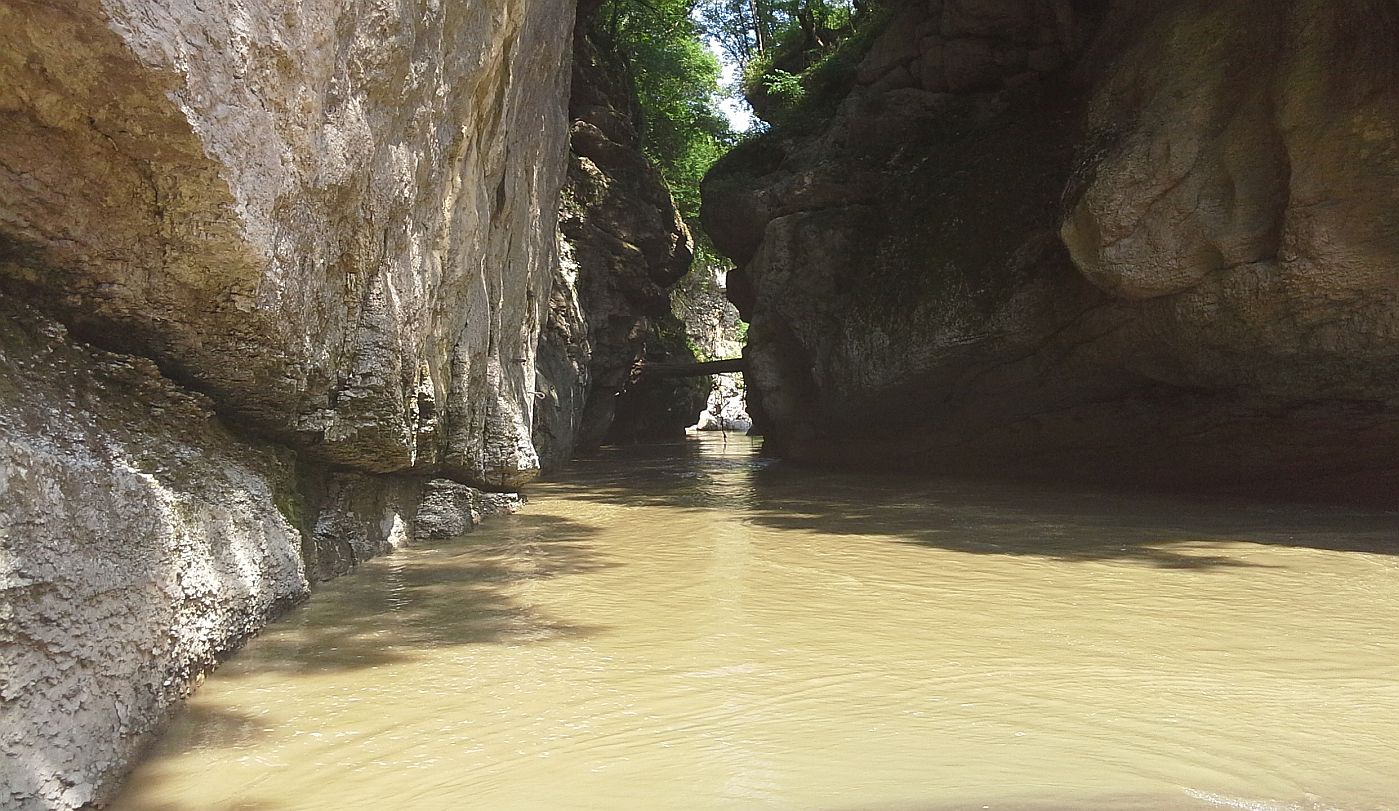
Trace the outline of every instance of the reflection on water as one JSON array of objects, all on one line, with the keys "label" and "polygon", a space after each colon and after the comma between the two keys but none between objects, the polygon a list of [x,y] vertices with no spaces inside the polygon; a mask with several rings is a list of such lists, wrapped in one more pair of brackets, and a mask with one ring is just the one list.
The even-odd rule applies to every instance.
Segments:
[{"label": "reflection on water", "polygon": [[489,523],[472,536],[370,562],[267,631],[208,680],[132,779],[118,809],[684,809],[1399,808],[1399,515],[1310,510],[805,471],[763,463],[746,439],[712,437],[672,446],[632,448],[575,466],[566,479],[536,487],[526,514]]}]

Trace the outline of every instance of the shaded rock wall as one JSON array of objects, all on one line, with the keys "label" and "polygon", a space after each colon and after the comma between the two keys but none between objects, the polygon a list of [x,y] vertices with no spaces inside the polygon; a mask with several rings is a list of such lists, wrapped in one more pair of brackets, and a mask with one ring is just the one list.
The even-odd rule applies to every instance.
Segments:
[{"label": "shaded rock wall", "polygon": [[588,38],[586,14],[581,14],[574,40],[575,56],[569,113],[572,118],[568,174],[561,209],[562,260],[555,276],[539,352],[534,441],[545,467],[555,465],[621,431],[620,439],[680,435],[702,406],[708,388],[696,380],[639,380],[634,370],[639,360],[668,361],[695,360],[685,340],[683,325],[671,310],[671,288],[689,270],[693,254],[692,239],[660,175],[643,154],[636,122],[639,116],[631,83],[612,58]]},{"label": "shaded rock wall", "polygon": [[1265,485],[1302,497],[1392,500],[1399,446],[1399,340],[1399,173],[1399,9],[1389,2],[1069,2],[1065,0],[945,0],[906,6],[874,42],[837,113],[815,132],[774,132],[733,152],[706,178],[704,218],[715,243],[742,266],[730,279],[730,295],[751,321],[749,386],[765,411],[773,445],[793,457],[820,461],[1044,474],[1242,489]]}]

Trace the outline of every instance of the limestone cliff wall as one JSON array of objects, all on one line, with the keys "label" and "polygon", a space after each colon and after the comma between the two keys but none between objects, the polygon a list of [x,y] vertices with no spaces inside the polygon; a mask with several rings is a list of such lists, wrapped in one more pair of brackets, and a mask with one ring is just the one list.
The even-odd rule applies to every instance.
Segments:
[{"label": "limestone cliff wall", "polygon": [[89,801],[113,773],[119,772],[166,705],[182,696],[195,676],[286,605],[307,596],[301,536],[277,506],[291,490],[289,456],[247,443],[213,423],[208,401],[164,380],[151,361],[75,347],[60,324],[6,307],[0,325],[0,693],[0,805],[8,809],[71,808]]},{"label": "limestone cliff wall", "polygon": [[203,672],[287,606],[308,597],[310,586],[417,537],[440,537],[469,531],[482,514],[514,510],[519,496],[487,494],[455,482],[325,471],[299,463],[292,452],[232,434],[214,415],[211,401],[171,382],[147,359],[97,350],[73,342],[64,327],[31,309],[0,302],[0,652],[0,807],[9,808],[72,808],[100,797],[136,753],[171,703],[184,696]]},{"label": "limestone cliff wall", "polygon": [[534,349],[556,255],[552,217],[562,176],[572,4],[564,0],[504,0],[490,3],[336,2],[73,0],[55,3],[8,0],[0,6],[0,238],[0,275],[11,289],[41,300],[87,340],[153,357],[169,375],[211,396],[223,414],[325,461],[371,471],[440,471],[493,486],[517,485],[537,467],[529,436]]},{"label": "limestone cliff wall", "polygon": [[742,270],[730,276],[730,294],[751,321],[749,389],[767,413],[771,440],[791,456],[813,460],[1080,476],[1238,489],[1264,484],[1307,498],[1371,498],[1392,503],[1399,435],[1399,75],[1399,8],[1391,2],[1083,2],[1064,0],[934,0],[902,6],[869,50],[837,111],[815,127],[780,127],[724,159],[705,182],[705,227]]},{"label": "limestone cliff wall", "polygon": [[172,701],[186,693],[204,669],[314,584],[413,538],[468,530],[480,514],[510,506],[473,488],[512,489],[536,474],[539,462],[531,442],[536,345],[555,269],[558,191],[564,177],[572,4],[569,0],[278,2],[261,0],[0,0],[0,423],[0,806],[69,809],[100,798]]}]

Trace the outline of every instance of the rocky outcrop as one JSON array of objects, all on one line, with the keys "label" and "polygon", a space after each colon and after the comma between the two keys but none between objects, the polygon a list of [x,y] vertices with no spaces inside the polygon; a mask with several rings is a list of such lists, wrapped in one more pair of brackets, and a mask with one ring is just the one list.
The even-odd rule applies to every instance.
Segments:
[{"label": "rocky outcrop", "polygon": [[[710,359],[728,359],[741,357],[747,327],[741,321],[737,310],[725,294],[724,281],[728,268],[711,261],[698,264],[677,287],[675,294],[675,308],[684,325],[688,337],[700,354]],[[691,429],[747,432],[754,426],[746,407],[746,393],[742,373],[714,374],[707,402]]]},{"label": "rocky outcrop", "polygon": [[581,14],[577,31],[570,108],[572,118],[568,174],[561,210],[562,260],[550,291],[549,308],[539,348],[534,442],[546,467],[558,464],[612,436],[625,439],[681,434],[703,404],[708,387],[688,379],[641,380],[635,371],[639,360],[693,362],[682,324],[672,311],[671,288],[689,270],[693,254],[692,239],[661,177],[641,150],[635,94],[625,71],[589,39],[587,14]]},{"label": "rocky outcrop", "polygon": [[510,501],[481,491],[514,488],[538,473],[531,438],[535,348],[556,263],[557,192],[564,178],[572,2],[514,0],[485,4],[366,0],[288,5],[260,0],[0,0],[0,463],[0,806],[69,809],[98,799],[170,703],[186,693],[203,670],[313,585],[421,535],[470,529],[477,517]]},{"label": "rocky outcrop", "polygon": [[537,469],[529,438],[534,350],[555,260],[553,212],[563,171],[568,45],[574,10],[567,0],[514,0],[493,5],[362,0],[297,7],[261,0],[155,3],[144,0],[70,0],[56,4],[9,0],[0,6],[0,233],[0,276],[11,290],[44,302],[84,340],[155,359],[168,376],[210,396],[224,416],[326,462],[374,472],[438,472],[495,487],[518,485]]},{"label": "rocky outcrop", "polygon": [[1066,0],[936,0],[904,7],[872,45],[837,112],[816,131],[777,130],[731,153],[706,179],[704,223],[718,246],[742,266],[730,279],[730,295],[751,322],[749,386],[761,401],[773,445],[797,459],[1138,480],[1228,489],[1269,485],[1302,497],[1392,499],[1399,447],[1399,208],[1399,11],[1389,2],[1070,2]]},{"label": "rocky outcrop", "polygon": [[0,805],[8,809],[72,808],[93,800],[102,785],[123,767],[166,706],[183,695],[196,675],[285,606],[308,595],[301,536],[282,509],[288,507],[294,474],[289,456],[240,440],[211,419],[210,402],[164,380],[151,361],[75,347],[59,324],[6,306],[0,321],[0,651]]},{"label": "rocky outcrop", "polygon": [[487,493],[453,481],[439,479],[427,483],[417,509],[414,528],[417,536],[427,538],[451,538],[470,532],[485,516],[516,513],[522,505],[521,495],[513,493]]},{"label": "rocky outcrop", "polygon": [[360,561],[415,539],[467,533],[482,515],[515,511],[520,499],[516,494],[488,493],[455,482],[304,469],[290,452],[238,437],[218,422],[209,400],[171,383],[150,360],[75,345],[62,326],[26,307],[0,306],[0,522],[0,796],[3,808],[69,808],[93,801],[129,761],[170,704],[183,696],[203,672],[287,606],[308,596],[311,583],[343,573]]}]

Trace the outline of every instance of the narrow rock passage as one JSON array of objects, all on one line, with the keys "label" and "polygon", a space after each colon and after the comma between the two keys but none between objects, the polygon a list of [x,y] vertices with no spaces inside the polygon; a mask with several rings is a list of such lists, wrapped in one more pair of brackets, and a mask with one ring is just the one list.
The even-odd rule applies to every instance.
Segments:
[{"label": "narrow rock passage", "polygon": [[750,439],[716,437],[611,452],[537,488],[527,512],[485,525],[473,535],[370,562],[264,632],[208,680],[173,723],[115,805],[121,809],[213,809],[1180,808],[1386,808],[1399,796],[1399,638],[1399,560],[1390,553],[1396,516],[806,471],[760,460]]}]

